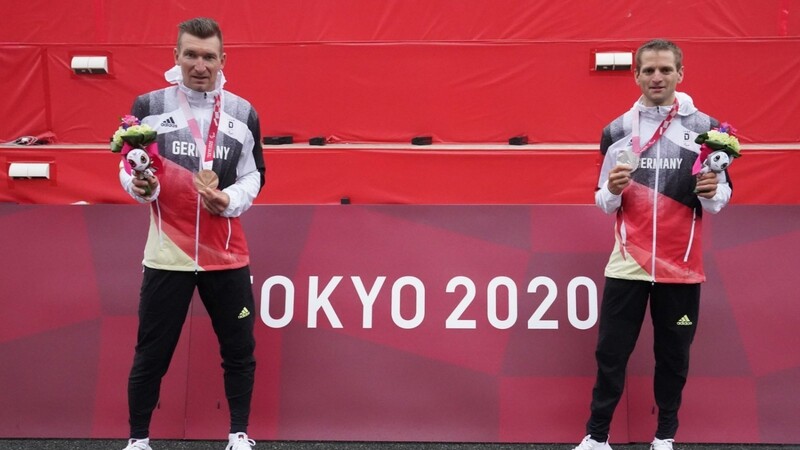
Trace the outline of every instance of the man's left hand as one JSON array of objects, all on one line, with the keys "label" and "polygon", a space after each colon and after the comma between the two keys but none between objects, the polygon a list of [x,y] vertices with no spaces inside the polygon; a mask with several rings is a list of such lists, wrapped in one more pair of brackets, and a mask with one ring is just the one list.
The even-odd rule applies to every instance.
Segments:
[{"label": "man's left hand", "polygon": [[695,191],[699,197],[710,199],[714,197],[716,193],[718,181],[716,173],[712,172],[708,172],[700,175],[697,180],[696,187]]}]

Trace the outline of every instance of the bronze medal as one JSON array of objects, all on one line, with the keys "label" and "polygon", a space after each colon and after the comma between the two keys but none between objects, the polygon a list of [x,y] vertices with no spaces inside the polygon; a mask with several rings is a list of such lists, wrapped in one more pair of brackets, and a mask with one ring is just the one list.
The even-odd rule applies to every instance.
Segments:
[{"label": "bronze medal", "polygon": [[194,184],[198,191],[206,188],[211,189],[215,189],[218,187],[219,181],[217,174],[211,170],[202,170],[196,173],[194,177]]}]

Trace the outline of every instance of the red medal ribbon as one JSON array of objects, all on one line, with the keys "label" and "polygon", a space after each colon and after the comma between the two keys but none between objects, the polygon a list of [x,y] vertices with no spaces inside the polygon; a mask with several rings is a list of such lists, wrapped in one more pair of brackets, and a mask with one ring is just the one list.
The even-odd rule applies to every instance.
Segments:
[{"label": "red medal ribbon", "polygon": [[676,98],[667,116],[658,127],[648,142],[642,147],[640,146],[639,125],[639,111],[637,110],[634,114],[633,118],[632,133],[633,131],[632,142],[633,151],[637,156],[648,149],[658,141],[667,129],[678,112],[679,104],[677,98]]},{"label": "red medal ribbon", "polygon": [[192,112],[187,98],[185,93],[179,89],[178,94],[180,106],[187,120],[188,125],[195,142],[197,149],[206,148],[202,162],[202,169],[212,170],[214,155],[217,131],[218,133],[221,107],[221,94],[214,97],[214,108],[206,142],[203,141],[199,125]]}]

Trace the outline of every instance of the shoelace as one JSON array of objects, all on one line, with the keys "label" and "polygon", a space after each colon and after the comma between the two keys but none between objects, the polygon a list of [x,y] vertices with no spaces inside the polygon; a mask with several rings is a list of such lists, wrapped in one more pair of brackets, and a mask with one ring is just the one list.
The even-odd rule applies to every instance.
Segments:
[{"label": "shoelace", "polygon": [[673,449],[672,444],[674,441],[674,439],[664,439],[666,440],[662,440],[654,441],[652,446],[650,447],[654,450],[671,450]]},{"label": "shoelace", "polygon": [[590,442],[591,437],[587,435],[575,450],[590,450],[594,447],[593,446]]},{"label": "shoelace", "polygon": [[230,449],[234,450],[248,450],[252,448],[252,447],[256,445],[255,441],[252,439],[245,439],[239,436]]}]

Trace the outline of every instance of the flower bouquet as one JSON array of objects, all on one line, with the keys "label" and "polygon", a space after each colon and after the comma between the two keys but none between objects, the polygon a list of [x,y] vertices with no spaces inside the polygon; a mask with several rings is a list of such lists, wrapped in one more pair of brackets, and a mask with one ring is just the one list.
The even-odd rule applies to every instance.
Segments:
[{"label": "flower bouquet", "polygon": [[126,144],[133,148],[145,148],[155,142],[157,133],[149,125],[141,124],[138,118],[132,115],[126,115],[121,118],[121,124],[114,134],[111,140],[111,151],[117,153],[121,152]]},{"label": "flower bouquet", "polygon": [[[121,153],[124,167],[127,173],[131,174],[139,179],[147,179],[153,176],[160,164],[156,141],[157,132],[147,125],[141,123],[139,119],[132,115],[126,115],[121,118],[121,124],[112,137],[110,146],[113,153]],[[151,195],[148,185],[145,189],[145,195]]]},{"label": "flower bouquet", "polygon": [[701,145],[700,154],[694,164],[692,173],[694,175],[711,171],[718,173],[723,171],[729,166],[733,159],[741,156],[740,145],[736,133],[736,129],[727,123],[722,123],[719,127],[697,136],[695,142]]}]

